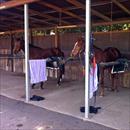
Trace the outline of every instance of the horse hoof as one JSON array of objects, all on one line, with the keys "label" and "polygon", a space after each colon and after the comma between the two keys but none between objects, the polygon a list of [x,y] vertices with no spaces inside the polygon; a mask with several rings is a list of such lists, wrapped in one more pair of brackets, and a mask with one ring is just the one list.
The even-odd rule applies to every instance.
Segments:
[{"label": "horse hoof", "polygon": [[103,97],[104,97],[104,94],[102,93],[98,96]]},{"label": "horse hoof", "polygon": [[114,89],[111,89],[112,92],[114,92]]},{"label": "horse hoof", "polygon": [[62,85],[58,84],[57,83],[57,87],[60,87]]},{"label": "horse hoof", "polygon": [[116,90],[116,92],[119,92],[119,90]]},{"label": "horse hoof", "polygon": [[62,75],[62,79],[66,78],[65,77],[65,75]]}]

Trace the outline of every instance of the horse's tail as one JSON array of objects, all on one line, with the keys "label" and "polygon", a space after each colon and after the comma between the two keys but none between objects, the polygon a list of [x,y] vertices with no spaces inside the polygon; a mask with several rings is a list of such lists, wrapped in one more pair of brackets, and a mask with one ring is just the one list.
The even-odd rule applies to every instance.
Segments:
[{"label": "horse's tail", "polygon": [[118,58],[121,58],[122,56],[121,52],[116,48],[116,49],[118,53]]}]

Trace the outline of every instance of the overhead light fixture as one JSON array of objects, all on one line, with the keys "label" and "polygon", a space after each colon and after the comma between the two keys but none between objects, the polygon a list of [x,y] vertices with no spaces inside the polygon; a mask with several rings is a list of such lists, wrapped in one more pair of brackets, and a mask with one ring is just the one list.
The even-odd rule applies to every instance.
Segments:
[{"label": "overhead light fixture", "polygon": [[51,30],[50,35],[55,35],[55,34],[54,30]]},{"label": "overhead light fixture", "polygon": [[7,7],[5,6],[0,6],[0,10],[5,9]]},{"label": "overhead light fixture", "polygon": [[5,34],[5,32],[0,32],[0,35]]}]

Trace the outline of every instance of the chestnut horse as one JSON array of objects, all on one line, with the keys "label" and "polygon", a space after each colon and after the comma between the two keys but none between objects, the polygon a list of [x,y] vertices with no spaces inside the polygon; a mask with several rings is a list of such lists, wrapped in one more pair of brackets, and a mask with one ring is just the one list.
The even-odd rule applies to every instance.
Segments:
[{"label": "chestnut horse", "polygon": [[[95,57],[97,65],[98,64],[100,64],[102,62],[109,62],[114,61],[121,57],[121,53],[120,52],[117,48],[111,47],[109,47],[104,50],[103,50],[99,48],[94,45],[93,46],[93,56],[91,57],[91,53],[90,55],[90,59],[92,60],[92,57],[94,57]],[[76,56],[80,57],[81,53],[83,53],[84,52],[85,54],[85,40],[82,38],[78,38],[78,40],[77,40],[71,53],[72,58],[73,57],[77,57]],[[109,71],[108,70],[109,74],[111,71],[110,71],[112,67],[113,66],[102,67],[104,66],[99,66],[100,74],[100,80],[101,90],[100,95],[103,96],[104,96],[104,72],[107,68]],[[114,76],[112,76],[112,90],[118,89],[116,87],[115,89],[114,82]],[[90,62],[91,64],[91,60]]]},{"label": "chestnut horse", "polygon": [[[58,48],[51,48],[43,49],[39,47],[35,46],[31,44],[29,44],[29,59],[44,59],[53,57],[54,60],[54,57],[60,57],[64,58],[64,53]],[[13,53],[16,54],[22,50],[25,52],[24,44],[24,40],[23,40],[19,38],[17,38],[14,43]],[[64,65],[60,65],[59,68],[60,72],[57,83],[59,86],[62,76],[63,73],[64,75]],[[41,82],[41,89],[43,85],[43,82]],[[33,88],[35,84],[33,84],[32,87]]]}]

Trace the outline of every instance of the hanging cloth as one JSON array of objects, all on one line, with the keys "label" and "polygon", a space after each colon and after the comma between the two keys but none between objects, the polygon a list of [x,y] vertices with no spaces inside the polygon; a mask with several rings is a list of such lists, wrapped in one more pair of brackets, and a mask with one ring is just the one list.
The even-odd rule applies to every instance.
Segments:
[{"label": "hanging cloth", "polygon": [[31,84],[38,83],[44,81],[48,80],[47,79],[46,68],[46,60],[45,59],[42,59],[38,60],[29,60],[30,74],[30,80]]},{"label": "hanging cloth", "polygon": [[96,90],[97,92],[98,86],[98,82],[97,69],[97,63],[94,67],[93,65],[91,66],[90,67],[90,71],[89,76],[90,82],[89,83],[90,87],[89,85],[90,91],[89,90],[90,94],[89,92],[89,98],[92,98],[93,96],[93,94]]}]

